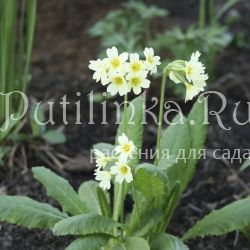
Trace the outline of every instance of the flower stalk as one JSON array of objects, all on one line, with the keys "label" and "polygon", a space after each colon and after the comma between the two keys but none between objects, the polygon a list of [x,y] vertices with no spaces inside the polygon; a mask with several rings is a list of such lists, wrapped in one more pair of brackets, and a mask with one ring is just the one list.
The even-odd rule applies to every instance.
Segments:
[{"label": "flower stalk", "polygon": [[159,150],[161,142],[161,135],[163,119],[163,114],[164,102],[166,86],[166,80],[168,76],[168,68],[167,66],[164,70],[163,75],[161,87],[160,107],[159,111],[158,122],[157,140],[156,147],[156,154],[155,165],[157,166],[158,164],[160,155],[159,154]]},{"label": "flower stalk", "polygon": [[[125,192],[125,188],[124,181],[123,183],[115,185],[115,193],[117,193],[117,196],[115,196],[114,205],[114,214],[113,219],[117,221],[119,220],[119,216],[122,223],[123,222],[124,216],[124,206]],[[123,123],[123,131],[126,135],[127,133],[127,114],[128,100],[128,96],[126,93],[124,96],[124,104]]]}]

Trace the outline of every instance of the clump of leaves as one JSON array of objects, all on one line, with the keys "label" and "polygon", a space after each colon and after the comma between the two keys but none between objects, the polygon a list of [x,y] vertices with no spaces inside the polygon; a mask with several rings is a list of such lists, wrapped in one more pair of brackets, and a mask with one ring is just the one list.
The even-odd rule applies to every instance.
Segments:
[{"label": "clump of leaves", "polygon": [[105,17],[101,20],[97,22],[94,26],[89,29],[89,32],[92,37],[97,37],[101,38],[101,44],[103,48],[106,48],[114,46],[121,50],[130,51],[138,51],[142,49],[151,39],[151,33],[150,25],[154,18],[167,16],[168,12],[164,9],[159,8],[155,6],[146,6],[143,2],[137,1],[130,1],[123,4],[121,8],[117,10],[111,12]]},{"label": "clump of leaves", "polygon": [[[218,210],[213,212],[197,223],[181,238],[165,233],[180,199],[195,171],[196,160],[188,157],[192,149],[202,149],[207,129],[202,122],[204,115],[204,103],[197,102],[188,117],[184,119],[184,124],[171,125],[163,132],[161,149],[169,149],[172,156],[176,156],[180,148],[185,148],[187,155],[176,162],[163,157],[159,162],[158,167],[147,163],[139,164],[138,158],[134,160],[135,173],[134,177],[135,187],[134,193],[131,185],[127,186],[125,196],[129,195],[139,205],[137,210],[134,204],[133,210],[126,216],[125,221],[117,221],[112,218],[110,195],[99,187],[97,182],[93,181],[84,182],[76,193],[67,181],[44,167],[36,167],[32,169],[34,177],[44,185],[48,195],[56,200],[60,206],[60,210],[48,204],[39,202],[27,197],[17,196],[0,196],[0,220],[30,228],[48,228],[57,236],[72,235],[77,238],[65,249],[69,250],[86,249],[98,250],[102,249],[127,249],[131,250],[146,249],[160,250],[167,249],[188,249],[187,242],[192,239],[211,235],[219,236],[237,230],[245,231],[250,222],[250,198],[234,202]],[[143,102],[142,97],[137,97],[133,102],[137,114],[133,124],[128,124],[128,136],[138,145],[142,144],[141,122],[143,118]],[[95,146],[101,150],[111,149],[115,146],[103,143]],[[195,125],[190,125],[190,120],[195,121]],[[120,126],[117,136],[123,131]],[[176,117],[176,121],[181,117]]]}]

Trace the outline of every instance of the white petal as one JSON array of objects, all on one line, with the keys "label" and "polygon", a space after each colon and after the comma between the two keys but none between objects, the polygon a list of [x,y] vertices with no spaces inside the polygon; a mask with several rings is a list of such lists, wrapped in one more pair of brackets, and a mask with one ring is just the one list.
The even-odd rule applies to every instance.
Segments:
[{"label": "white petal", "polygon": [[139,59],[139,54],[137,53],[131,53],[130,56],[130,62],[133,61],[138,61]]},{"label": "white petal", "polygon": [[135,95],[137,95],[141,93],[141,87],[133,87],[133,91]]},{"label": "white petal", "polygon": [[115,95],[118,91],[117,87],[113,84],[112,83],[108,85],[110,86],[107,87],[107,93],[108,91],[111,95]]},{"label": "white petal", "polygon": [[148,79],[144,79],[141,85],[143,88],[149,88],[150,84],[150,81]]},{"label": "white petal", "polygon": [[109,58],[116,57],[118,56],[118,52],[117,48],[113,46],[112,48],[108,48],[106,51],[107,55]]},{"label": "white petal", "polygon": [[122,147],[123,146],[119,145],[115,147],[115,151],[116,153],[120,153],[122,151]]},{"label": "white petal", "polygon": [[128,53],[126,52],[123,53],[118,56],[121,58],[122,62],[126,62],[128,59]]},{"label": "white petal", "polygon": [[129,172],[125,177],[126,182],[129,183],[133,181],[133,177],[131,172]]},{"label": "white petal", "polygon": [[117,176],[116,174],[115,181],[121,184],[124,180],[124,176],[118,174]]},{"label": "white petal", "polygon": [[119,156],[119,162],[126,163],[128,159],[128,155],[126,154],[121,153]]},{"label": "white petal", "polygon": [[120,145],[122,145],[128,143],[129,139],[128,141],[128,138],[125,133],[122,133],[122,135],[118,137],[118,141]]}]

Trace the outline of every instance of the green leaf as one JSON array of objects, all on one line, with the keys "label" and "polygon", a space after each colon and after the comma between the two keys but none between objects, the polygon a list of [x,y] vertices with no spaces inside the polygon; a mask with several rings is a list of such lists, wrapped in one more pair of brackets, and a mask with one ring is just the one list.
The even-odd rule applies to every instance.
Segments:
[{"label": "green leaf", "polygon": [[204,100],[202,99],[195,103],[187,119],[183,118],[182,124],[173,125],[182,118],[178,116],[174,119],[173,124],[168,127],[164,132],[162,138],[161,142],[160,152],[164,152],[168,148],[170,157],[176,157],[176,164],[169,164],[168,167],[164,167],[169,162],[165,163],[164,155],[160,155],[160,159],[159,164],[160,168],[167,170],[167,174],[169,178],[172,187],[176,182],[180,180],[182,193],[185,189],[192,178],[194,174],[196,167],[197,162],[200,156],[199,151],[204,148],[204,144],[207,132],[207,125],[203,124],[206,116],[206,113],[204,107]]},{"label": "green leaf", "polygon": [[58,201],[64,211],[69,213],[73,215],[75,215],[83,213],[88,212],[88,210],[77,194],[67,180],[57,175],[50,170],[46,168],[42,167],[33,167],[32,170],[34,176],[39,182],[43,184],[47,191],[48,196],[52,197],[53,198]]},{"label": "green leaf", "polygon": [[51,144],[61,144],[66,142],[66,138],[64,134],[61,132],[57,130],[50,130],[46,132],[45,132],[42,137],[44,138],[42,139],[44,139]]},{"label": "green leaf", "polygon": [[178,180],[172,188],[169,194],[166,198],[164,202],[163,208],[164,216],[162,220],[157,226],[157,232],[165,232],[171,220],[178,202],[181,196],[180,183]]},{"label": "green leaf", "polygon": [[207,125],[204,121],[206,120],[207,113],[205,109],[204,99],[200,97],[194,105],[191,111],[188,116],[188,121],[190,129],[191,145],[191,149],[195,150],[195,155],[190,154],[192,155],[191,156],[188,160],[187,165],[187,171],[184,173],[185,177],[182,184],[184,190],[188,184],[192,179],[196,169],[197,160],[198,161],[200,156],[199,153],[200,150],[204,149],[204,145],[207,134]]},{"label": "green leaf", "polygon": [[160,159],[164,159],[164,155],[161,153],[165,151],[164,150],[168,149],[169,151],[169,155],[172,156],[178,156],[180,148],[181,149],[190,148],[189,128],[186,121],[185,117],[178,115],[173,119],[173,120],[171,125],[164,131],[162,136],[160,149],[159,154],[160,152]]},{"label": "green leaf", "polygon": [[250,168],[250,159],[247,159],[242,165],[240,169],[240,171],[242,171],[248,168],[249,166]]},{"label": "green leaf", "polygon": [[[143,98],[139,96],[133,100],[134,101],[129,102],[127,112],[127,135],[129,139],[133,141],[135,145],[138,150],[142,148],[143,127],[143,123],[144,103]],[[119,126],[116,137],[116,145],[118,144],[117,139],[118,141],[118,137],[122,134],[124,130],[123,125],[124,123],[122,118],[121,124]],[[135,158],[129,162],[132,167],[137,165],[139,161],[139,155],[136,156],[138,157],[133,157]]]},{"label": "green leaf", "polygon": [[110,206],[109,196],[103,191],[105,190],[103,190],[99,187],[97,187],[96,191],[97,193],[99,206],[101,210],[101,214],[106,217],[110,217],[111,219],[112,215],[112,214]]},{"label": "green leaf", "polygon": [[[82,200],[89,212],[90,213],[96,213],[101,214],[101,209],[98,202],[98,197],[97,193],[98,183],[95,181],[85,181],[79,188],[78,193],[81,200]],[[109,197],[107,192],[105,192],[106,197],[109,201]]]},{"label": "green leaf", "polygon": [[123,243],[121,243],[112,248],[112,250],[150,250],[150,248],[147,241],[145,239],[141,238],[131,237],[132,238],[127,238],[125,242]]},{"label": "green leaf", "polygon": [[54,234],[59,236],[68,235],[86,235],[98,233],[108,234],[112,235],[112,230],[116,229],[119,225],[120,224],[116,222],[109,218],[96,214],[82,214],[84,215],[79,215],[75,216],[62,220],[54,226],[53,231]]},{"label": "green leaf", "polygon": [[176,156],[171,155],[168,157],[163,158],[158,162],[158,166],[161,170],[166,171],[167,171],[177,163],[177,159]]},{"label": "green leaf", "polygon": [[146,237],[152,228],[160,222],[163,218],[163,214],[161,210],[157,208],[151,208],[151,204],[152,203],[149,202],[141,204],[140,213],[140,224],[138,227],[138,221],[137,223],[135,211],[133,211],[133,213],[131,217],[131,222],[129,226],[129,235],[135,237]]},{"label": "green leaf", "polygon": [[90,250],[99,250],[107,244],[108,240],[108,236],[107,235],[103,235],[97,234],[95,235],[90,235],[83,237],[77,239],[70,244],[65,250],[85,250],[83,249]]},{"label": "green leaf", "polygon": [[67,218],[67,215],[64,214],[57,209],[48,204],[38,202],[27,197],[17,196],[0,196],[0,221],[3,221],[23,226],[29,228],[53,228],[54,225],[61,220]]},{"label": "green leaf", "polygon": [[[173,119],[173,124],[168,127],[163,133],[161,141],[161,145],[159,151],[160,159],[158,165],[160,169],[165,169],[170,182],[170,186],[174,186],[177,181],[182,181],[185,177],[186,166],[187,162],[186,158],[188,158],[189,151],[191,147],[191,139],[189,131],[189,127],[185,118],[178,115]],[[176,159],[175,164],[169,164],[168,158],[163,156],[162,152],[166,151],[166,148],[169,152],[169,159]],[[180,150],[183,150],[183,159],[180,158]],[[179,123],[177,122],[182,120],[183,118],[183,122]]]},{"label": "green leaf", "polygon": [[[158,165],[161,170],[167,174],[169,181],[169,186],[174,190],[178,187],[178,192],[171,193],[166,202],[168,205],[164,210],[165,218],[164,222],[160,223],[159,228],[164,230],[169,223],[175,208],[180,198],[181,194],[186,188],[191,179],[192,179],[199,156],[198,152],[203,148],[207,130],[207,126],[203,124],[205,116],[204,104],[203,99],[201,103],[197,102],[193,107],[187,119],[182,116],[176,116],[171,125],[163,132],[160,150],[160,160]],[[162,152],[168,150],[169,155],[165,156]]]},{"label": "green leaf", "polygon": [[151,164],[149,164],[145,163],[140,165],[136,168],[135,175],[135,185],[138,190],[149,200],[152,200],[157,203],[162,202],[162,197],[168,193],[169,192],[168,187],[168,181],[167,177],[161,169]]},{"label": "green leaf", "polygon": [[240,230],[249,241],[250,241],[250,223],[248,226]]},{"label": "green leaf", "polygon": [[195,224],[183,237],[185,241],[199,236],[202,237],[210,235],[220,236],[236,230],[240,230],[246,227],[250,224],[250,198],[246,198],[232,203],[216,211],[214,211]]},{"label": "green leaf", "polygon": [[[32,130],[32,132],[33,136],[38,137],[36,136],[41,136],[44,132],[46,128],[45,129],[45,125],[40,125],[42,124],[37,123],[36,119],[37,117],[38,120],[40,123],[44,123],[45,117],[43,109],[42,110],[41,106],[38,106],[33,103],[32,103],[29,111],[30,123]],[[36,118],[35,119],[35,114],[36,116]]]},{"label": "green leaf", "polygon": [[153,235],[151,245],[151,249],[154,250],[188,250],[188,247],[178,238],[174,236],[169,234],[162,233],[160,234]]}]

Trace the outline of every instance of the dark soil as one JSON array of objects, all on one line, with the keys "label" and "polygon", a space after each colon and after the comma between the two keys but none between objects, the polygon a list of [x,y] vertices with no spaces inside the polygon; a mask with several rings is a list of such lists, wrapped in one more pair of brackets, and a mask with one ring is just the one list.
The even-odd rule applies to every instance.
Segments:
[{"label": "dark soil", "polygon": [[[79,159],[83,161],[77,169],[58,170],[58,173],[68,179],[76,189],[83,181],[92,178],[92,172],[87,169],[91,167],[89,163],[88,152],[95,143],[103,141],[113,143],[116,127],[109,124],[115,124],[115,116],[114,107],[110,101],[107,105],[108,115],[108,125],[101,124],[102,119],[101,115],[102,109],[101,104],[94,104],[94,117],[95,125],[88,125],[89,115],[89,104],[87,96],[91,90],[97,90],[101,88],[91,80],[91,75],[87,68],[89,60],[96,57],[99,51],[99,41],[91,39],[87,33],[87,29],[109,11],[117,7],[123,1],[87,0],[82,1],[78,0],[69,1],[50,0],[52,1],[39,1],[39,6],[37,28],[32,65],[33,78],[29,90],[29,96],[44,102],[51,99],[55,100],[54,115],[56,127],[62,126],[62,108],[60,104],[61,98],[66,94],[70,103],[67,108],[69,125],[64,128],[68,143],[54,147],[55,151],[73,158]],[[240,162],[236,160],[231,163],[226,161],[216,160],[208,155],[207,159],[199,162],[197,171],[193,180],[179,205],[170,227],[170,232],[176,235],[182,235],[198,220],[211,211],[249,194],[250,186],[250,169],[241,174],[239,170]],[[230,149],[231,153],[235,149],[243,150],[249,147],[250,137],[250,125],[239,126],[233,122],[232,114],[235,102],[243,102],[238,111],[238,119],[245,122],[248,118],[248,108],[246,103],[250,98],[249,72],[250,64],[249,51],[232,47],[219,56],[216,65],[216,73],[218,77],[224,76],[224,79],[230,71],[234,75],[221,84],[222,78],[210,86],[210,90],[218,90],[225,94],[228,102],[226,110],[222,113],[222,121],[226,127],[231,126],[232,130],[226,131],[220,128],[215,118],[211,116],[206,147],[210,153],[215,149]],[[72,238],[56,238],[49,232],[45,230],[28,230],[12,225],[0,223],[0,250],[33,250],[64,249]],[[29,155],[27,168],[0,169],[0,194],[19,195],[26,195],[42,202],[48,202],[56,206],[55,202],[47,197],[44,189],[32,177],[30,167],[45,164],[34,155]],[[249,250],[249,244],[243,236],[237,232],[221,237],[208,237],[189,242],[189,248],[197,250]],[[172,23],[181,23],[193,21],[197,16],[191,14],[197,10],[197,1],[166,1],[145,1],[169,8],[172,14],[166,21]],[[145,147],[152,148],[155,144],[156,126],[152,124],[145,128]],[[81,100],[81,109],[82,125],[74,125],[76,110],[74,103]],[[220,106],[218,98],[212,97],[208,107],[212,110],[218,110]],[[235,29],[249,30],[247,23],[240,23]],[[244,17],[248,15],[247,8],[240,8]],[[191,108],[180,103],[186,112]],[[82,96],[76,96],[76,92],[80,92]]]}]

